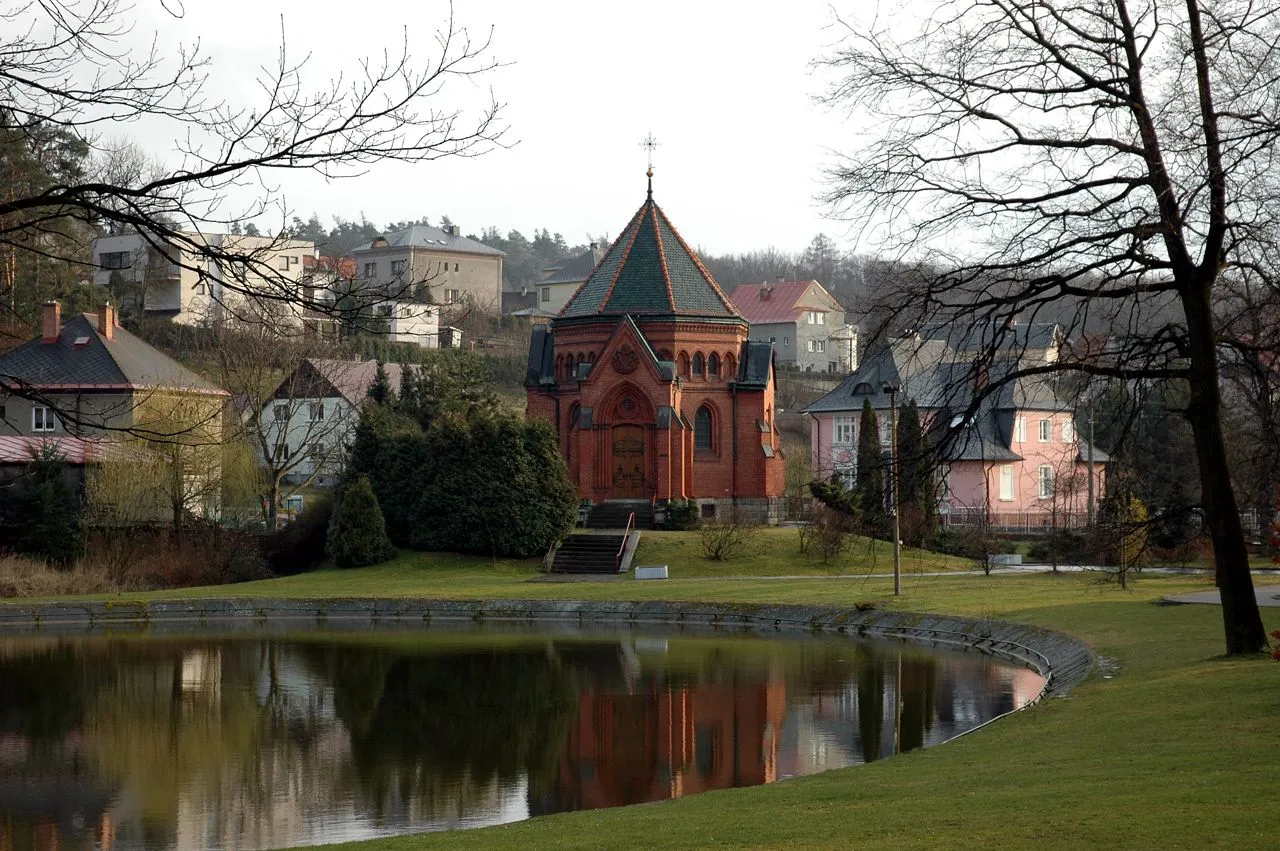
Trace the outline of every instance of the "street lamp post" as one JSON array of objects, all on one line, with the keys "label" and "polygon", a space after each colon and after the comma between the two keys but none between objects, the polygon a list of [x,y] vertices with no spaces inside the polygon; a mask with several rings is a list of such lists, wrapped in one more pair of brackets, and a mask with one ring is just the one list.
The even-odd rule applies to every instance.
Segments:
[{"label": "street lamp post", "polygon": [[891,474],[893,529],[893,558],[894,596],[901,596],[901,562],[899,465],[897,441],[897,421],[896,396],[900,389],[899,385],[886,381],[881,388],[890,396],[891,430]]}]

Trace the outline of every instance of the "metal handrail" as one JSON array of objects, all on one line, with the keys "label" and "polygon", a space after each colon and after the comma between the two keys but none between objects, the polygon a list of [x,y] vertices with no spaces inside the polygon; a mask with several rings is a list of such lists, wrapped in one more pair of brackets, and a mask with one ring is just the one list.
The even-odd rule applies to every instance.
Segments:
[{"label": "metal handrail", "polygon": [[615,559],[615,570],[621,573],[621,561],[629,535],[635,520],[635,512],[631,512],[628,519],[627,525],[625,529],[622,541]]}]

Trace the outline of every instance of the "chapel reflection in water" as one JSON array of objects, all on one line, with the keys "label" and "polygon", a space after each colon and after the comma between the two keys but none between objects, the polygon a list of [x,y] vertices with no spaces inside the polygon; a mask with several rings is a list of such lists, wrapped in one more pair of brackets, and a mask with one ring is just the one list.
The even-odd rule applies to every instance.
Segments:
[{"label": "chapel reflection in water", "polygon": [[448,634],[425,632],[342,636],[156,639],[0,640],[0,848],[28,851],[168,849],[213,847],[263,848],[504,822],[544,813],[659,800],[845,766],[936,743],[1025,703],[1040,691],[1040,677],[975,654],[940,656],[891,645],[832,640],[767,640],[757,636],[697,638],[633,635]]}]

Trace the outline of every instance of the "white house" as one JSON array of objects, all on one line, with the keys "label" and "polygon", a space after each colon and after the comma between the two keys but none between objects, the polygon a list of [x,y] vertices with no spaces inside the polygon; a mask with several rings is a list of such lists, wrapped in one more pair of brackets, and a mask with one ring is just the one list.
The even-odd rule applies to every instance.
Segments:
[{"label": "white house", "polygon": [[[149,239],[136,231],[101,236],[93,241],[94,284],[112,291],[112,297],[123,310],[165,316],[181,324],[239,318],[296,324],[301,321],[300,297],[304,264],[317,253],[313,242],[261,236],[183,232],[183,237],[198,245],[204,245],[245,258],[243,263],[217,263],[188,245],[171,244],[157,237]],[[256,299],[250,297],[254,292],[264,297]]]},{"label": "white house", "polygon": [[[346,450],[354,436],[360,410],[376,377],[377,362],[307,358],[283,381],[267,402],[262,413],[265,442],[282,469],[289,460],[286,480],[291,482],[308,481],[322,487],[335,485],[345,462]],[[398,392],[403,368],[398,364],[384,364],[390,390]]]}]

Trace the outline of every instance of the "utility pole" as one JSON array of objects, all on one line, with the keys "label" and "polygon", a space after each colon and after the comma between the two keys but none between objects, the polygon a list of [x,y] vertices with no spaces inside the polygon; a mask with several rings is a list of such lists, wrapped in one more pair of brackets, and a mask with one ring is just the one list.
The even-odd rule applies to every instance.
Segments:
[{"label": "utility pole", "polygon": [[892,493],[894,596],[901,596],[901,555],[900,522],[899,464],[897,442],[897,421],[896,396],[900,389],[899,385],[886,381],[881,388],[890,396],[891,414],[891,473],[890,477]]},{"label": "utility pole", "polygon": [[1094,399],[1092,395],[1088,398],[1088,420],[1089,434],[1087,452],[1087,526],[1093,527],[1095,520],[1095,507],[1094,432]]}]

